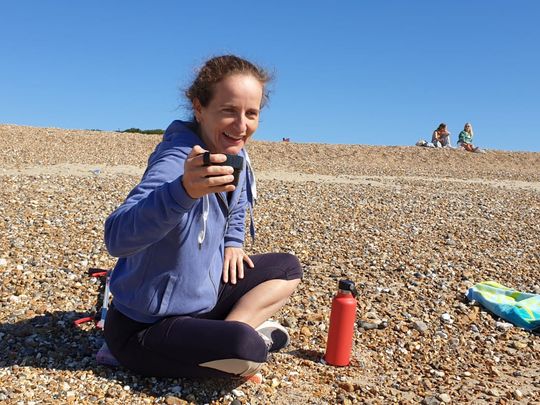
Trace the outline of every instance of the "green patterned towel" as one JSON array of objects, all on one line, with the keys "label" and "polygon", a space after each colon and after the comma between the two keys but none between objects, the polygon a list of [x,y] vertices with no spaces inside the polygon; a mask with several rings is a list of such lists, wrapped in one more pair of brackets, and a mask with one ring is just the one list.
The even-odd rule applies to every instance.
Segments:
[{"label": "green patterned towel", "polygon": [[540,295],[521,292],[514,290],[492,281],[488,281],[479,283],[469,289],[466,295],[468,299],[476,301],[493,313],[513,324],[519,327],[529,330],[540,329]]}]

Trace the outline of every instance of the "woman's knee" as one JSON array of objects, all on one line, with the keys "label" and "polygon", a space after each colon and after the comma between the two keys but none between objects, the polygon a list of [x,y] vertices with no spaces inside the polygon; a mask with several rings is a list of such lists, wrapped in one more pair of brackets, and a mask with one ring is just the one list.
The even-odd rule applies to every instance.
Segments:
[{"label": "woman's knee", "polygon": [[286,279],[289,280],[302,279],[303,275],[303,272],[301,264],[299,260],[295,255],[288,253],[282,253],[283,257],[282,262],[286,270]]},{"label": "woman's knee", "polygon": [[243,322],[235,321],[224,321],[230,323],[229,326],[234,330],[228,343],[229,347],[229,355],[235,358],[258,362],[262,362],[266,361],[267,351],[264,341],[255,329]]}]

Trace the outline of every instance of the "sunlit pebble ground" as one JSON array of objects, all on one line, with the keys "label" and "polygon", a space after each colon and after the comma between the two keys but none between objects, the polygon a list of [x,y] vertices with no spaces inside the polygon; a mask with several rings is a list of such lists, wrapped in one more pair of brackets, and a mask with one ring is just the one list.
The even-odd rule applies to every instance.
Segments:
[{"label": "sunlit pebble ground", "polygon": [[[432,150],[416,147],[385,147],[252,142],[249,149],[255,169],[260,173],[258,202],[255,213],[258,233],[255,245],[246,247],[252,253],[275,251],[295,252],[304,266],[304,282],[277,318],[289,327],[293,343],[285,352],[275,354],[262,371],[264,381],[260,384],[235,380],[143,379],[124,370],[97,366],[94,357],[103,335],[89,324],[78,330],[71,323],[99,307],[99,281],[86,276],[89,267],[110,268],[116,262],[107,254],[102,239],[103,221],[139,180],[139,175],[92,174],[75,176],[64,173],[41,175],[16,174],[16,169],[71,162],[97,168],[118,165],[133,165],[142,169],[160,136],[50,129],[0,125],[0,403],[233,403],[392,403],[540,403],[540,336],[507,325],[464,298],[465,291],[476,282],[494,280],[519,290],[540,293],[540,154],[494,151],[482,155],[453,150]],[[325,347],[331,299],[340,278],[354,279],[359,289],[357,319],[380,327],[375,329],[356,328],[351,367],[335,368],[320,363]],[[280,172],[281,180],[267,180],[269,172]]]}]

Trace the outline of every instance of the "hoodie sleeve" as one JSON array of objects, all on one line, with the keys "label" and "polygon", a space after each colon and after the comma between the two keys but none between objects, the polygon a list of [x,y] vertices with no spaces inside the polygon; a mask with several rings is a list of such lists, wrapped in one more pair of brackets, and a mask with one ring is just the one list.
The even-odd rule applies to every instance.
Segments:
[{"label": "hoodie sleeve", "polygon": [[174,145],[169,141],[163,141],[150,158],[148,166],[141,181],[130,193],[123,204],[112,213],[105,222],[105,242],[110,255],[117,257],[125,257],[135,254],[163,238],[168,233],[179,223],[183,215],[191,209],[197,200],[190,197],[182,185],[182,178],[184,167],[184,162],[191,148]]}]

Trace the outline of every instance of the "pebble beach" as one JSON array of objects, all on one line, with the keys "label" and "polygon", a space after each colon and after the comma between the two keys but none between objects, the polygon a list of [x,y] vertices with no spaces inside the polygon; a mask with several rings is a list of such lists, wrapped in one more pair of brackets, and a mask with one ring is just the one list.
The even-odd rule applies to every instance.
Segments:
[{"label": "pebble beach", "polygon": [[[101,280],[87,276],[89,268],[111,269],[115,263],[103,244],[103,222],[139,181],[149,156],[162,136],[97,131],[0,125],[0,403],[13,404],[333,404],[540,404],[540,334],[519,329],[465,299],[465,292],[478,282],[491,280],[520,291],[540,294],[540,152],[512,152],[489,150],[484,155],[457,150],[414,147],[316,144],[250,141],[247,147],[257,177],[258,201],[254,211],[257,236],[254,243],[246,236],[247,253],[290,252],[298,256],[304,268],[303,283],[275,318],[289,329],[292,345],[270,357],[261,371],[261,383],[239,379],[160,379],[137,376],[124,369],[98,365],[94,357],[103,340],[102,333],[91,321],[76,328],[72,322],[100,310]],[[355,281],[359,294],[351,365],[335,368],[321,361],[325,351],[331,303],[340,278]]]}]

